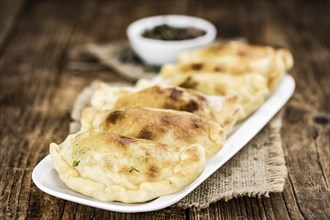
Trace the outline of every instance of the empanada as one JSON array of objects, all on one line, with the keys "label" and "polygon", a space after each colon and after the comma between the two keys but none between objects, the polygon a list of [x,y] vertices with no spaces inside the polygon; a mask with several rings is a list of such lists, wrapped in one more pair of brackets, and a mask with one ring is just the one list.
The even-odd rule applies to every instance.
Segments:
[{"label": "empanada", "polygon": [[179,74],[175,76],[170,77],[166,79],[166,83],[173,85],[196,90],[204,93],[210,95],[217,95],[221,96],[236,95],[240,98],[240,102],[242,106],[243,110],[238,118],[241,120],[245,118],[249,115],[261,105],[265,99],[269,92],[267,85],[267,81],[264,77],[259,74],[254,73],[241,75],[236,75],[204,73],[205,74]]},{"label": "empanada", "polygon": [[275,89],[282,78],[284,73],[293,66],[293,60],[292,55],[287,49],[276,49],[269,46],[258,46],[236,41],[231,41],[224,43],[216,44],[208,48],[198,49],[192,51],[188,51],[181,54],[178,59],[178,64],[174,65],[172,64],[164,65],[161,70],[161,73],[164,78],[178,74],[193,73],[218,73],[238,75],[249,73],[258,73],[266,77],[268,87],[271,91]]},{"label": "empanada", "polygon": [[158,197],[176,192],[180,190],[195,180],[201,173],[205,166],[205,152],[202,146],[194,144],[183,149],[178,147],[166,145],[150,141],[125,137],[107,132],[100,132],[92,131],[71,135],[60,145],[52,143],[50,146],[50,153],[54,166],[63,182],[71,189],[93,198],[103,201],[118,201],[126,203],[131,203],[144,202]]},{"label": "empanada", "polygon": [[[225,130],[227,134],[236,122],[241,110],[238,97],[234,95],[229,97],[224,97],[208,96],[193,90],[170,86],[163,86],[157,85],[142,89],[131,89],[131,92],[125,92],[125,94],[118,92],[121,88],[112,87],[105,84],[102,84],[94,93],[91,100],[92,107],[100,109],[111,109],[130,106],[131,107],[139,106],[140,107],[145,107],[169,109],[191,112],[205,119],[214,121],[220,124]],[[124,91],[128,91],[127,87]]]},{"label": "empanada", "polygon": [[94,108],[86,108],[83,112],[81,121],[82,123],[81,131],[95,130],[98,131],[108,132],[129,137],[149,140],[164,144],[171,146],[178,146],[184,148],[193,144],[199,144],[205,148],[206,158],[208,159],[219,151],[225,143],[225,134],[223,128],[218,124],[214,122],[205,120],[198,116],[191,113],[180,111],[160,109],[135,107],[127,107],[114,110],[98,110]]},{"label": "empanada", "polygon": [[140,90],[140,89],[135,87],[121,86],[109,86],[108,84],[104,83],[99,83],[98,87],[96,89],[93,94],[91,98],[91,106],[92,106],[99,109],[112,109],[116,102],[119,97],[127,95]]}]

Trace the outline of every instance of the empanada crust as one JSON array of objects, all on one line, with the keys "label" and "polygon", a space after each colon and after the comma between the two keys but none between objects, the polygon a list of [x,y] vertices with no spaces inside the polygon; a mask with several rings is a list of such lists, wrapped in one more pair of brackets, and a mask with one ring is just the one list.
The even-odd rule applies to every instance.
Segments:
[{"label": "empanada crust", "polygon": [[53,164],[61,179],[67,186],[73,190],[93,198],[103,201],[118,201],[128,203],[144,202],[158,197],[176,192],[182,189],[196,179],[201,173],[205,166],[205,152],[202,146],[194,144],[183,149],[154,142],[126,137],[109,133],[92,131],[94,132],[86,132],[69,136],[66,141],[59,145],[52,143],[50,146],[50,154],[52,158]]},{"label": "empanada crust", "polygon": [[180,148],[184,148],[193,144],[199,144],[205,148],[206,156],[207,159],[211,157],[219,151],[224,144],[226,137],[224,130],[220,125],[214,122],[206,120],[196,115],[186,112],[151,108],[131,107],[127,107],[113,110],[98,110],[94,108],[88,108],[83,111],[82,120],[82,131],[94,130],[113,133],[129,137],[148,140],[172,146],[176,146]]},{"label": "empanada crust", "polygon": [[217,44],[210,47],[185,52],[180,55],[178,59],[178,63],[174,65],[172,64],[164,65],[161,70],[161,74],[165,78],[179,74],[192,73],[217,73],[239,75],[253,72],[263,75],[267,80],[267,85],[270,91],[274,90],[282,79],[285,72],[292,68],[293,64],[293,58],[291,52],[285,49],[276,49],[269,46],[259,46],[237,41],[231,41],[223,43]]}]

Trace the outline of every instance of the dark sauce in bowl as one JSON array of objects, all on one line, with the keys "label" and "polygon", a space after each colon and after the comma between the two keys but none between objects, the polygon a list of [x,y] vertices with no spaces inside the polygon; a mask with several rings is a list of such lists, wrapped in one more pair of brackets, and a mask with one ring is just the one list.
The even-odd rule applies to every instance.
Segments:
[{"label": "dark sauce in bowl", "polygon": [[200,37],[206,34],[206,31],[193,27],[183,27],[185,28],[171,26],[166,24],[162,24],[156,26],[151,29],[146,29],[142,34],[143,37],[153,39],[167,41],[178,41],[192,39]]}]

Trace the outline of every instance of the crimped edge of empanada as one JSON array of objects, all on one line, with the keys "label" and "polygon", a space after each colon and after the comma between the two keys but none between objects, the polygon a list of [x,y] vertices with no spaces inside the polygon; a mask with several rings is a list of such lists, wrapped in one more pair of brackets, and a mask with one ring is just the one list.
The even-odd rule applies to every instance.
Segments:
[{"label": "crimped edge of empanada", "polygon": [[[51,143],[49,148],[54,168],[58,173],[61,180],[71,189],[84,195],[106,202],[117,201],[127,203],[136,203],[145,202],[164,195],[175,193],[191,183],[204,171],[206,161],[204,149],[202,146],[195,144],[188,147],[181,152],[180,161],[174,168],[174,175],[161,181],[153,182],[145,182],[139,185],[139,190],[130,190],[118,185],[106,185],[88,178],[81,176],[77,170],[72,167],[72,163],[67,161],[61,156],[60,151],[61,146],[54,143]],[[70,144],[75,135],[70,135],[63,144]]]}]

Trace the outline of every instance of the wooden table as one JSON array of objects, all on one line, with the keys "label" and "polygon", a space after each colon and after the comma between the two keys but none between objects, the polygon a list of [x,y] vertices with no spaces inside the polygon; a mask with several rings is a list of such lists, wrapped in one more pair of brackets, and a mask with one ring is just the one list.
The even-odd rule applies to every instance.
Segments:
[{"label": "wooden table", "polygon": [[[0,219],[107,219],[111,218],[124,219],[244,219],[248,218],[263,219],[330,219],[330,200],[329,192],[330,176],[329,117],[330,112],[329,91],[330,81],[329,66],[330,6],[329,1],[286,1],[278,2],[244,1],[238,2],[177,0],[179,1],[140,1],[128,0],[103,2],[99,1],[11,1],[1,0],[0,34],[0,69],[1,73],[0,88],[1,118],[1,206]],[[282,135],[285,157],[289,173],[283,193],[271,193],[269,198],[256,198],[242,197],[225,202],[220,201],[203,210],[170,208],[155,212],[135,214],[117,213],[81,205],[53,197],[40,191],[31,180],[31,173],[36,164],[48,154],[49,142],[61,142],[67,135],[73,101],[82,88],[97,78],[102,80],[123,82],[123,79],[108,70],[89,72],[72,71],[67,68],[67,53],[73,46],[90,42],[104,42],[125,38],[125,30],[129,23],[139,18],[158,14],[188,14],[206,18],[216,24],[220,37],[245,37],[256,43],[284,46],[293,51],[296,66],[290,72],[297,81],[296,92],[285,108]]]}]

